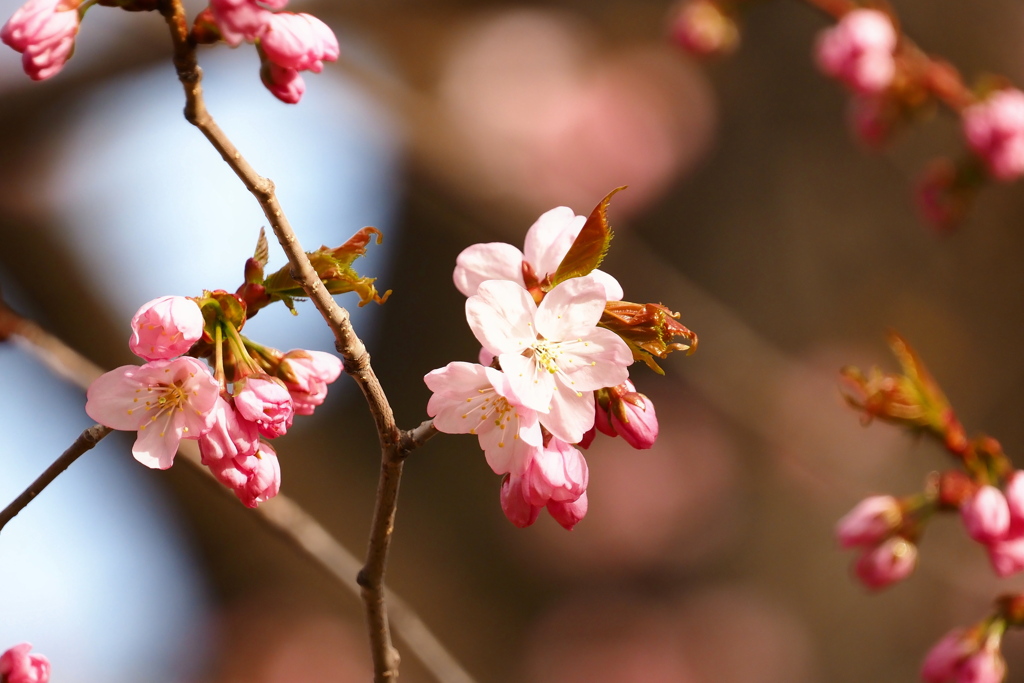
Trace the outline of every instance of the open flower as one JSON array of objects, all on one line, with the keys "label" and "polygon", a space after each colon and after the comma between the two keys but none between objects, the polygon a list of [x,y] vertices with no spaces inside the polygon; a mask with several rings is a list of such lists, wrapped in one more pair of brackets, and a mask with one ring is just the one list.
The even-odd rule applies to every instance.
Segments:
[{"label": "open flower", "polygon": [[[586,217],[577,215],[569,207],[558,207],[542,214],[527,232],[524,247],[525,253],[508,243],[483,243],[470,246],[459,254],[453,278],[456,286],[465,296],[474,296],[483,282],[490,280],[508,280],[526,288],[523,269],[528,269],[537,282],[542,282],[557,269],[586,222]],[[605,286],[605,300],[620,300],[624,294],[621,286],[612,276],[599,270],[594,270],[589,275]]]},{"label": "open flower", "polygon": [[508,378],[496,369],[463,362],[453,362],[426,375],[423,380],[434,393],[428,403],[427,412],[434,420],[434,426],[443,433],[467,433],[477,435],[488,463],[496,474],[514,473],[523,474],[533,457],[533,453],[542,445],[542,436],[536,411],[520,406],[511,390]]},{"label": "open flower", "polygon": [[514,282],[493,280],[482,283],[466,304],[467,318],[472,331],[484,348],[496,355],[514,394],[523,405],[541,413],[539,422],[556,437],[568,443],[578,443],[594,421],[594,390],[623,383],[628,377],[628,368],[633,359],[629,348],[616,333],[596,327],[606,304],[605,287],[592,276],[568,279],[551,290],[538,307],[528,291]]},{"label": "open flower", "polygon": [[94,420],[113,429],[139,432],[132,451],[138,461],[151,468],[168,469],[171,465],[181,439],[198,439],[212,428],[214,416],[213,409],[219,397],[220,386],[205,364],[193,358],[184,357],[171,360],[154,361],[141,366],[123,366],[102,375],[91,384],[87,392],[86,412]]}]

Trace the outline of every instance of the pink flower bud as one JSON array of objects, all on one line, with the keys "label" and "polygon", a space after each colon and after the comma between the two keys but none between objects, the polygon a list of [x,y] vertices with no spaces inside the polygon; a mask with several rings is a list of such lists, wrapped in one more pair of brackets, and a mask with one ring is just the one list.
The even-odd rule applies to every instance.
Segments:
[{"label": "pink flower bud", "polygon": [[185,353],[203,336],[204,320],[200,308],[193,300],[178,296],[166,296],[151,301],[141,307],[132,318],[131,325],[133,331],[129,341],[131,351],[147,361],[164,360],[174,358]]},{"label": "pink flower bud", "polygon": [[1020,536],[1024,531],[1024,470],[1015,470],[1006,481],[1004,492],[1010,515],[1010,536]]},{"label": "pink flower bud", "polygon": [[631,391],[620,396],[618,401],[613,401],[613,408],[610,412],[610,419],[611,425],[615,432],[636,449],[650,449],[656,441],[659,431],[659,426],[653,403],[643,394]]},{"label": "pink flower bud", "polygon": [[1004,537],[1009,529],[1010,521],[1010,513],[1007,501],[1002,492],[993,486],[987,485],[979,488],[972,497],[966,500],[960,508],[962,518],[969,536],[980,543],[988,544]]},{"label": "pink flower bud", "polygon": [[73,52],[75,36],[78,30],[80,18],[77,8],[78,0],[30,0],[19,8],[0,30],[0,40],[22,54],[23,70],[34,80],[41,80],[51,77],[60,71]]},{"label": "pink flower bud", "polygon": [[969,638],[963,629],[956,629],[948,633],[929,650],[922,664],[921,673],[922,680],[928,683],[943,683],[955,678],[958,667],[976,648],[976,644]]},{"label": "pink flower bud", "polygon": [[312,415],[315,407],[322,404],[327,394],[327,385],[337,380],[343,368],[342,361],[334,355],[325,352],[297,350],[288,352],[282,360],[280,374],[293,401],[294,413],[302,415]]},{"label": "pink flower bud", "polygon": [[282,382],[266,377],[248,377],[235,384],[234,404],[240,415],[245,419],[256,423],[259,433],[266,438],[276,438],[285,434],[292,424],[293,416],[293,407],[291,397]]},{"label": "pink flower bud", "polygon": [[991,639],[995,644],[988,644],[963,661],[956,673],[956,683],[1002,683],[1006,674],[1006,664],[998,645],[998,639]]},{"label": "pink flower bud", "polygon": [[261,79],[266,88],[278,99],[289,104],[295,104],[300,101],[305,91],[305,83],[303,78],[295,69],[283,68],[272,62],[264,62],[261,69]]},{"label": "pink flower bud", "polygon": [[502,482],[500,490],[500,504],[505,515],[516,527],[525,528],[530,526],[537,520],[541,507],[532,505],[526,498],[523,488],[523,478],[511,475],[506,475]]},{"label": "pink flower bud", "polygon": [[990,561],[996,574],[1001,577],[1006,577],[1024,570],[1024,536],[1012,539],[992,542],[987,547]]},{"label": "pink flower bud", "polygon": [[30,643],[22,643],[9,649],[0,656],[0,679],[7,683],[48,683],[50,676],[50,664],[46,657],[38,654],[29,654],[32,647]]},{"label": "pink flower bud", "polygon": [[585,458],[576,448],[556,438],[551,438],[548,445],[543,448],[536,449],[534,456],[522,478],[523,495],[533,506],[542,507],[552,501],[567,502],[577,500],[585,491],[588,483],[589,473]]},{"label": "pink flower bud", "polygon": [[339,57],[339,46],[333,31],[323,22],[312,15],[301,13],[280,12],[270,15],[265,32],[260,37],[260,45],[269,60],[281,67],[298,71],[308,70],[318,73],[323,69],[323,60],[334,61]]},{"label": "pink flower bud", "polygon": [[604,400],[607,392],[598,392],[595,402],[595,421],[594,428],[604,434],[614,437],[617,433],[612,425],[609,412],[610,404],[610,399]]},{"label": "pink flower bud", "polygon": [[902,511],[898,500],[891,496],[873,496],[862,500],[836,524],[836,535],[843,548],[876,546],[889,537],[897,530],[902,520]]},{"label": "pink flower bud", "polygon": [[552,501],[548,503],[547,508],[552,517],[562,526],[568,530],[572,530],[576,524],[580,522],[586,514],[588,509],[588,500],[586,492],[583,492],[579,498],[574,501]]},{"label": "pink flower bud", "polygon": [[248,507],[253,508],[275,496],[279,492],[281,476],[279,461],[273,448],[268,444],[260,442],[255,453],[247,456],[227,457],[207,464],[217,479],[232,490],[242,503]]},{"label": "pink flower bud", "polygon": [[857,561],[854,568],[857,576],[866,587],[873,589],[881,589],[910,575],[915,567],[917,558],[917,549],[914,544],[899,536],[893,536],[863,554]]},{"label": "pink flower bud", "polygon": [[272,14],[253,0],[210,0],[210,8],[215,22],[224,40],[231,46],[238,46],[243,40],[254,41],[265,31]]},{"label": "pink flower bud", "polygon": [[241,417],[231,403],[219,397],[213,409],[213,426],[210,431],[199,438],[199,446],[203,464],[208,465],[224,458],[234,458],[254,455],[259,447],[259,434],[256,424]]},{"label": "pink flower bud", "polygon": [[691,54],[703,56],[728,53],[737,46],[739,35],[735,22],[716,4],[707,0],[693,0],[682,5],[671,24],[671,36],[673,40]]},{"label": "pink flower bud", "polygon": [[895,75],[895,61],[893,55],[897,42],[897,34],[890,19],[881,11],[869,9],[857,9],[846,14],[835,27],[823,31],[819,36],[816,48],[816,57],[819,68],[828,75],[838,79],[855,91],[864,94],[872,94],[881,92],[889,87]]},{"label": "pink flower bud", "polygon": [[981,102],[962,110],[963,130],[969,146],[985,163],[994,178],[1004,181],[1014,180],[1024,173],[1024,92],[1012,88],[997,91]]}]

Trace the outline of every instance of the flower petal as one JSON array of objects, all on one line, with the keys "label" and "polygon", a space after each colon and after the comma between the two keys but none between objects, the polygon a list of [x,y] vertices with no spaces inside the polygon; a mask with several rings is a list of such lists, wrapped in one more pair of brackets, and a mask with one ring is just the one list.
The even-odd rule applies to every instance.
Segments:
[{"label": "flower petal", "polygon": [[481,284],[476,295],[469,297],[466,303],[466,313],[469,326],[482,346],[495,354],[522,353],[536,338],[533,321],[537,308],[532,296],[524,288],[513,282],[496,280],[490,280]]},{"label": "flower petal", "polygon": [[473,245],[462,251],[457,258],[453,279],[460,292],[467,296],[476,295],[479,285],[488,280],[506,280],[515,282],[525,288],[522,269],[524,257],[522,251],[509,244],[496,242]]},{"label": "flower petal", "polygon": [[144,416],[138,400],[140,389],[144,392],[143,386],[135,377],[141,369],[140,366],[126,365],[105,373],[94,381],[87,390],[87,402],[85,408],[88,415],[99,423],[117,430],[136,430]]},{"label": "flower petal", "polygon": [[555,272],[581,230],[586,221],[586,216],[577,216],[573,210],[563,206],[548,211],[540,216],[527,232],[524,245],[525,258],[531,265],[538,278],[543,280],[545,276]]},{"label": "flower petal", "polygon": [[606,301],[618,301],[623,299],[624,292],[618,281],[611,275],[599,269],[595,269],[588,275],[604,285],[605,291]]},{"label": "flower petal", "polygon": [[582,336],[594,329],[601,317],[607,301],[604,286],[591,276],[570,279],[558,285],[547,294],[539,306],[534,320],[537,332],[546,339],[556,341],[567,340]]},{"label": "flower petal", "polygon": [[518,354],[517,353],[499,355],[499,363],[504,372],[512,391],[522,405],[540,412],[548,412],[552,394],[555,390],[555,380],[552,374],[539,367],[535,360]]},{"label": "flower petal", "polygon": [[578,391],[590,391],[606,387],[613,387],[625,382],[628,377],[628,367],[633,361],[632,354],[623,340],[615,333],[602,328],[595,328],[577,342],[559,344],[558,366],[565,373],[559,377],[566,380],[568,388]]},{"label": "flower petal", "polygon": [[577,443],[582,440],[584,434],[594,425],[595,413],[595,403],[593,391],[578,392],[570,390],[559,384],[550,401],[550,411],[546,414],[540,414],[538,418],[541,424],[555,437],[567,443]]},{"label": "flower petal", "polygon": [[146,424],[139,426],[138,437],[132,449],[133,455],[140,463],[154,469],[168,469],[173,464],[173,460],[180,442],[183,425],[177,424],[174,416],[181,413],[167,411]]}]

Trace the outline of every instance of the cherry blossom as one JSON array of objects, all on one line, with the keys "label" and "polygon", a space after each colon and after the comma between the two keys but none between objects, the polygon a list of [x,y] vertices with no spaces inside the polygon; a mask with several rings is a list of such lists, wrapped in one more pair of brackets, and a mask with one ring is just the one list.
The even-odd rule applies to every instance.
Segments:
[{"label": "cherry blossom", "polygon": [[208,464],[215,477],[234,492],[241,502],[248,507],[253,508],[275,496],[279,493],[281,478],[280,465],[275,451],[268,443],[260,442],[257,450],[254,454],[226,457]]},{"label": "cherry blossom", "polygon": [[515,525],[522,528],[532,525],[536,520],[541,509],[546,507],[551,515],[565,528],[571,529],[585,516],[588,505],[585,489],[588,483],[588,469],[585,459],[577,449],[553,437],[545,448],[535,450],[534,457],[521,475],[511,474],[503,480],[500,495],[502,509],[508,519]]},{"label": "cherry blossom", "polygon": [[893,53],[897,43],[897,34],[891,21],[882,11],[871,9],[855,9],[844,16],[837,25],[822,32],[818,40],[816,51],[817,62],[823,72],[840,80],[857,93],[872,94],[884,91],[892,83],[895,73],[895,62]]},{"label": "cherry blossom", "polygon": [[211,429],[199,438],[199,446],[203,464],[209,465],[225,458],[245,457],[255,454],[260,445],[257,424],[240,416],[232,403],[219,396],[212,411]]},{"label": "cherry blossom", "polygon": [[87,393],[86,413],[94,420],[113,429],[139,432],[132,453],[138,461],[151,468],[166,469],[170,467],[181,439],[198,439],[212,428],[214,417],[213,409],[219,397],[220,385],[203,363],[189,356],[170,360],[158,360],[139,366],[123,366],[102,375],[91,384]]},{"label": "cherry blossom", "polygon": [[877,546],[896,531],[902,518],[902,512],[898,499],[887,495],[867,497],[859,503],[836,524],[836,534],[842,548]]},{"label": "cherry blossom", "polygon": [[866,587],[873,589],[880,589],[908,577],[915,568],[918,554],[916,545],[905,539],[898,536],[892,536],[873,548],[866,551],[856,562],[854,568],[857,576]]},{"label": "cherry blossom", "polygon": [[259,433],[266,438],[276,438],[285,434],[292,424],[294,411],[290,395],[283,383],[267,376],[252,376],[234,383],[234,401],[235,407],[242,418],[256,423]]},{"label": "cherry blossom", "polygon": [[1010,511],[1006,498],[998,488],[990,485],[979,487],[977,492],[965,501],[961,508],[961,515],[969,536],[976,541],[983,543],[988,543],[999,540],[1005,537],[1010,527]]},{"label": "cherry blossom", "polygon": [[[490,280],[508,280],[526,288],[523,269],[528,267],[539,283],[555,272],[587,220],[585,216],[576,215],[572,209],[563,206],[548,211],[540,216],[527,232],[523,252],[508,243],[483,243],[470,246],[458,255],[453,278],[457,288],[466,296],[474,296],[483,282]],[[606,290],[606,300],[622,300],[623,289],[612,276],[596,269],[589,275],[599,280]]]},{"label": "cherry blossom", "polygon": [[1013,88],[996,91],[983,101],[966,108],[962,113],[963,130],[969,146],[983,160],[992,176],[998,180],[1011,181],[1024,174],[1024,92]]},{"label": "cherry blossom", "polygon": [[328,391],[327,385],[337,380],[343,369],[342,361],[334,355],[325,352],[306,350],[293,350],[284,355],[279,372],[292,399],[295,414],[306,415],[313,414],[315,407],[321,405],[325,399]]},{"label": "cherry blossom", "polygon": [[29,0],[16,11],[0,30],[0,40],[22,54],[23,69],[32,80],[42,80],[55,75],[60,71],[73,52],[74,40],[79,28],[80,18],[78,2],[70,0]]},{"label": "cherry blossom", "polygon": [[32,647],[31,643],[22,643],[12,647],[0,655],[0,681],[7,683],[48,683],[50,676],[50,664],[45,656],[37,654],[29,654]]},{"label": "cherry blossom", "polygon": [[332,31],[324,22],[312,15],[301,13],[282,12],[270,15],[260,39],[260,45],[268,60],[282,67],[299,71],[308,70],[318,74],[323,69],[323,61],[336,61],[340,53],[337,39]]},{"label": "cherry blossom", "polygon": [[477,435],[488,463],[496,474],[522,474],[531,462],[534,453],[543,443],[537,412],[519,404],[511,389],[507,376],[495,369],[465,362],[453,362],[426,375],[424,381],[433,393],[428,403],[427,412],[434,420],[434,426],[443,433],[467,433]]},{"label": "cherry blossom", "polygon": [[[944,636],[927,654],[921,668],[921,679],[927,683],[1000,683],[1004,680],[1006,672],[1006,664],[1000,651],[1001,635],[998,631],[987,635],[976,630],[955,629]],[[979,636],[984,640],[979,643]]]},{"label": "cherry blossom", "polygon": [[149,361],[169,359],[184,354],[202,337],[204,326],[203,315],[198,305],[191,299],[178,296],[164,296],[149,302],[141,307],[131,319],[132,335],[129,340],[129,349],[138,356]]},{"label": "cherry blossom", "polygon": [[480,343],[497,356],[514,394],[522,405],[542,413],[539,417],[541,424],[555,436],[568,443],[577,443],[594,422],[594,390],[620,384],[628,378],[628,367],[633,360],[630,350],[617,334],[597,327],[606,302],[604,285],[595,278],[588,276],[567,280],[551,290],[538,307],[527,290],[513,282],[493,280],[482,283],[474,296],[467,298],[466,308],[469,325]]}]

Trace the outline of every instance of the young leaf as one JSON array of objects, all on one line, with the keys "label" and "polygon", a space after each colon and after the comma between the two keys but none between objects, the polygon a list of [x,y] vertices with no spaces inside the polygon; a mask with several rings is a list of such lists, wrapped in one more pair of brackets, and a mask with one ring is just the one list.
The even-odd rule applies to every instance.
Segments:
[{"label": "young leaf", "polygon": [[625,187],[613,189],[594,209],[575,240],[556,270],[550,277],[550,281],[544,291],[549,291],[562,282],[568,279],[587,275],[599,266],[606,254],[613,235],[607,220],[606,211],[612,196]]}]

